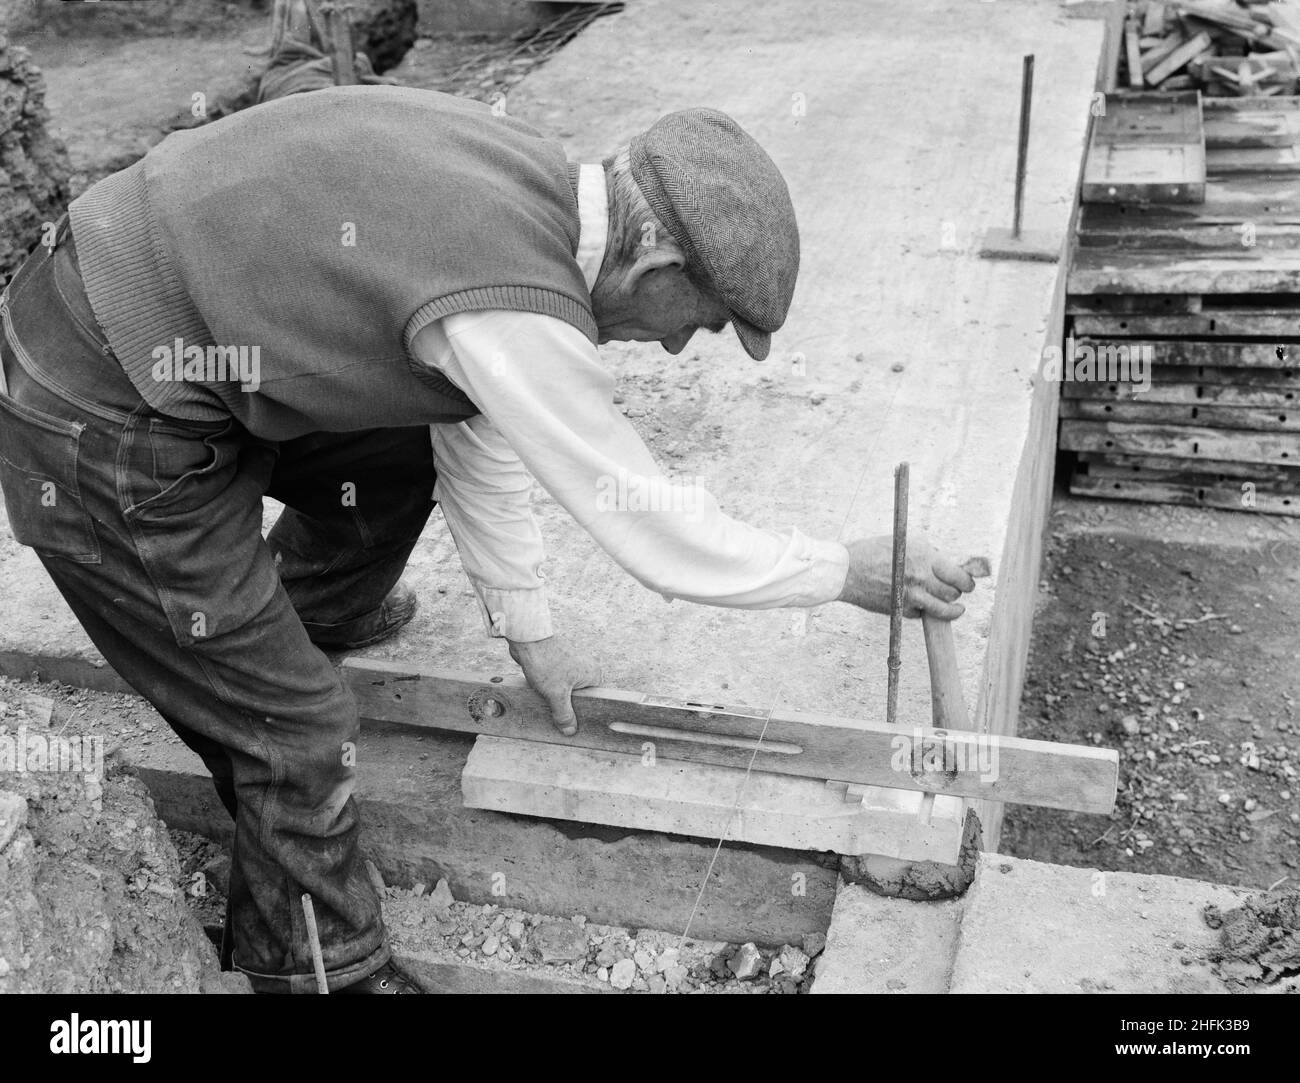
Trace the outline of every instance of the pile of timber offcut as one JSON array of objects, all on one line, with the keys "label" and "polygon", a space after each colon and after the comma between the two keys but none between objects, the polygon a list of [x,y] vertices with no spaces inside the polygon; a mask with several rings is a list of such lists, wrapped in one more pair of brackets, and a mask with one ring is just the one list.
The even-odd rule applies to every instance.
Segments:
[{"label": "pile of timber offcut", "polygon": [[1066,359],[1075,365],[1063,374],[1060,447],[1076,454],[1070,492],[1101,497],[1249,510],[1292,516],[1300,514],[1300,192],[1300,98],[1203,99],[1207,170],[1203,202],[1154,202],[1170,185],[1167,177],[1156,178],[1142,201],[1083,203],[1068,286]]},{"label": "pile of timber offcut", "polygon": [[1300,74],[1300,3],[1283,0],[1130,0],[1125,26],[1121,84],[1131,88],[1157,88],[1165,90],[1199,89],[1211,96],[1295,95]]}]

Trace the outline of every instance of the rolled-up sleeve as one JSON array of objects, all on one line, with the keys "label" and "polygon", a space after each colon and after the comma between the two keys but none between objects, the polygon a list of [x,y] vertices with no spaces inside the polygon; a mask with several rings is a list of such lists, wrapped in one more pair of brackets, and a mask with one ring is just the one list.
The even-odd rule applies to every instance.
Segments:
[{"label": "rolled-up sleeve", "polygon": [[[700,480],[665,477],[634,428],[613,404],[613,381],[588,338],[566,322],[542,315],[496,311],[461,314],[444,319],[434,336],[423,330],[412,345],[418,357],[439,368],[474,401],[520,462],[629,574],[666,597],[719,606],[754,609],[819,605],[840,595],[848,568],[849,556],[843,544],[811,538],[794,529],[779,531],[757,528],[726,515]],[[508,529],[478,534],[494,555],[479,562],[487,584],[511,589],[538,554],[526,546],[509,555],[520,539]]]}]

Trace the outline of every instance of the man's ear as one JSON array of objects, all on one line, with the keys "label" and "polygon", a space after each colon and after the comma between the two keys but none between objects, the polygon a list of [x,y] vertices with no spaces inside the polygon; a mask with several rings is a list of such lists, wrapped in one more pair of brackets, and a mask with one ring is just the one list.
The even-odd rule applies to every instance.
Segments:
[{"label": "man's ear", "polygon": [[660,244],[640,246],[636,258],[625,279],[628,293],[634,293],[640,288],[645,275],[651,272],[673,269],[684,270],[686,261],[684,255],[676,244]]}]

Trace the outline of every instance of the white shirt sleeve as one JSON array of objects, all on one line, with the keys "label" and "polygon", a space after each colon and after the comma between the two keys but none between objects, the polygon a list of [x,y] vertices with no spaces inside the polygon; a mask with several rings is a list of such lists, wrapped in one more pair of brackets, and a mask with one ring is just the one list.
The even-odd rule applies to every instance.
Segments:
[{"label": "white shirt sleeve", "polygon": [[[519,470],[525,467],[628,573],[662,595],[704,604],[751,609],[818,605],[839,596],[850,560],[843,544],[749,526],[724,514],[706,488],[693,479],[672,480],[662,474],[639,435],[613,404],[613,381],[588,338],[570,324],[549,316],[505,311],[457,314],[423,329],[411,343],[416,359],[439,369],[477,404],[485,418],[456,426],[462,435],[442,447],[451,488],[443,484],[444,462],[438,462],[445,509],[468,572],[480,593],[538,588],[540,546],[522,525],[526,494]],[[489,475],[501,481],[477,490],[484,500],[494,492],[498,510],[478,522],[483,502],[464,498],[465,478]],[[523,465],[508,467],[498,436]]]},{"label": "white shirt sleeve", "polygon": [[542,539],[529,502],[533,480],[517,456],[486,416],[481,414],[459,424],[430,426],[437,477],[433,495],[440,505],[464,567],[477,596],[489,635],[526,643],[551,636],[553,630],[540,565],[544,556]]}]

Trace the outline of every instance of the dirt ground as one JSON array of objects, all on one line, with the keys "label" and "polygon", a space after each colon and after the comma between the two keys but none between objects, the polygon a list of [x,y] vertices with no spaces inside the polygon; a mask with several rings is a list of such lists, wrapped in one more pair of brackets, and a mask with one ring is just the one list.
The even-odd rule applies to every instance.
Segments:
[{"label": "dirt ground", "polygon": [[1261,888],[1300,881],[1300,677],[1300,526],[1289,520],[1237,513],[1057,498],[1053,509],[1019,728],[1020,736],[1112,746],[1121,751],[1119,807],[1110,818],[1012,806],[1008,809],[1000,849],[1016,856],[1079,866],[1175,875]]},{"label": "dirt ground", "polygon": [[[75,197],[96,181],[135,160],[173,128],[200,122],[192,113],[195,93],[211,103],[256,77],[266,66],[270,16],[246,5],[190,4],[178,9],[188,14],[168,25],[137,28],[112,24],[106,33],[89,33],[84,27],[19,30],[11,35],[14,42],[29,49],[46,78],[46,101],[53,119],[51,132],[66,143],[73,163],[72,193]],[[452,93],[487,101],[508,90],[546,57],[520,47],[530,32],[520,31],[517,35],[453,33],[419,37],[401,64],[384,74],[403,85]],[[95,86],[93,97],[87,95],[86,86]]]}]

